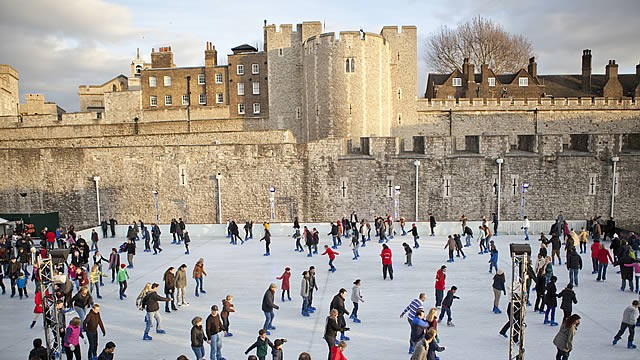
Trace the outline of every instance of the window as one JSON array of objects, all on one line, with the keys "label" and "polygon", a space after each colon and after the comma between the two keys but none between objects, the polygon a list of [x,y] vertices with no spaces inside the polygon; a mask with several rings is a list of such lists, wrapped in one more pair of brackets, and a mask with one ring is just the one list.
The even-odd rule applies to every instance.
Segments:
[{"label": "window", "polygon": [[281,48],[279,49],[277,50],[279,50],[278,53],[279,56],[283,56],[283,49]]},{"label": "window", "polygon": [[245,114],[245,108],[244,104],[238,104],[238,114]]},{"label": "window", "polygon": [[154,107],[157,106],[157,96],[150,96],[150,106]]},{"label": "window", "polygon": [[215,76],[215,80],[216,84],[222,84],[223,80],[222,75],[221,73],[216,73]]},{"label": "window", "polygon": [[253,82],[253,95],[259,95],[260,93],[260,83],[258,82]]},{"label": "window", "polygon": [[216,103],[220,104],[223,103],[223,93],[217,93],[216,96]]},{"label": "window", "polygon": [[445,175],[447,176],[443,176],[443,198],[450,198],[451,196],[452,190],[451,192],[452,185],[451,176],[449,175]]},{"label": "window", "polygon": [[462,85],[462,78],[456,78],[458,77],[454,78],[453,77],[453,81],[452,83],[454,87],[461,87]]},{"label": "window", "polygon": [[259,64],[252,64],[252,74],[259,74]]},{"label": "window", "polygon": [[188,95],[182,95],[182,105],[188,105],[189,103],[189,99]]},{"label": "window", "polygon": [[355,71],[355,58],[347,58],[345,62],[345,72],[348,73],[354,73]]},{"label": "window", "polygon": [[244,75],[244,65],[237,65],[237,75]]},{"label": "window", "polygon": [[243,95],[245,94],[244,89],[244,83],[238,83],[237,86],[237,95]]},{"label": "window", "polygon": [[300,118],[301,120],[301,109],[300,107],[296,107],[296,113],[295,118],[299,120]]},{"label": "window", "polygon": [[171,76],[164,76],[164,86],[167,87],[171,86]]},{"label": "window", "polygon": [[528,86],[528,78],[524,77],[520,77],[519,80],[519,86],[524,87]]},{"label": "window", "polygon": [[589,190],[588,192],[590,196],[596,195],[597,183],[597,174],[593,173],[592,172],[589,176]]},{"label": "window", "polygon": [[165,105],[168,106],[172,105],[172,96],[170,95],[166,95],[165,98]]},{"label": "window", "polygon": [[495,87],[495,78],[491,77],[492,78],[488,78],[488,86],[491,87]]},{"label": "window", "polygon": [[260,114],[260,103],[253,103],[253,114]]},{"label": "window", "polygon": [[199,104],[202,105],[206,105],[206,94],[202,93],[200,94],[199,95]]},{"label": "window", "polygon": [[150,77],[149,78],[149,87],[156,87],[157,85],[157,78],[154,76]]},{"label": "window", "polygon": [[205,83],[205,74],[198,74],[198,85],[204,85]]}]

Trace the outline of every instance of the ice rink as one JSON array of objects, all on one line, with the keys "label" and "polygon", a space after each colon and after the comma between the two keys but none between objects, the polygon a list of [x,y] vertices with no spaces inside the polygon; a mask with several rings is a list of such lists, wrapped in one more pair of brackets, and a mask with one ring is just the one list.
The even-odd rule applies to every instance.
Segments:
[{"label": "ice rink", "polygon": [[[212,305],[219,304],[226,294],[233,294],[236,311],[230,317],[232,337],[223,338],[223,355],[228,360],[246,359],[245,349],[254,342],[264,320],[260,306],[263,294],[271,282],[278,284],[276,302],[279,306],[273,323],[277,328],[269,338],[273,341],[278,338],[289,339],[284,346],[284,359],[297,359],[299,352],[308,351],[314,360],[327,358],[327,347],[322,337],[331,299],[341,287],[348,290],[346,305],[351,310],[351,289],[354,279],[361,278],[364,300],[359,312],[360,325],[348,320],[350,340],[345,354],[349,360],[407,359],[409,328],[407,320],[398,318],[404,307],[422,291],[428,295],[425,308],[434,306],[434,277],[437,269],[445,263],[448,267],[446,286],[458,286],[458,297],[452,307],[454,327],[439,324],[439,336],[446,351],[439,354],[441,359],[508,359],[508,341],[497,333],[507,320],[506,310],[507,298],[503,296],[501,303],[502,315],[492,313],[492,275],[488,271],[489,254],[479,255],[475,239],[471,248],[464,248],[468,259],[457,258],[453,264],[446,263],[445,236],[429,237],[427,227],[420,228],[421,247],[413,252],[413,267],[405,267],[402,241],[411,242],[410,236],[397,236],[389,242],[393,255],[395,276],[393,281],[382,279],[380,253],[381,247],[375,238],[360,250],[361,259],[354,261],[348,242],[344,240],[335,263],[338,272],[328,273],[328,257],[295,252],[295,241],[287,235],[291,227],[274,226],[271,256],[263,257],[262,226],[254,225],[254,238],[243,245],[232,246],[222,233],[216,237],[192,237],[191,255],[185,255],[183,246],[172,245],[168,231],[163,232],[162,243],[163,252],[157,256],[143,252],[143,244],[139,242],[134,269],[128,269],[131,277],[125,301],[118,300],[118,286],[107,279],[102,289],[101,312],[107,333],[106,337],[99,336],[99,352],[108,340],[117,343],[115,359],[173,359],[182,354],[194,359],[190,344],[191,319],[195,316],[206,318]],[[639,295],[620,291],[620,278],[615,268],[609,268],[607,281],[599,284],[591,273],[590,254],[583,254],[584,269],[580,274],[580,286],[575,289],[578,301],[573,310],[582,317],[570,359],[640,359],[640,351],[626,349],[626,334],[617,346],[612,346],[611,341],[620,324],[623,311]],[[190,278],[194,263],[202,256],[205,260],[206,277],[203,286],[208,293],[194,297],[194,282],[190,279],[187,289],[189,305],[169,314],[160,309],[166,335],[152,333],[153,341],[143,341],[144,314],[135,307],[135,298],[146,282],[159,282],[162,295],[162,275],[167,268],[187,264]],[[28,329],[33,316],[33,284],[29,283],[30,299],[9,298],[9,292],[1,297],[0,358],[4,360],[26,359],[34,337],[43,337],[41,317],[34,329]],[[552,340],[559,328],[543,325],[543,316],[532,312],[532,307],[527,307],[526,359],[554,359],[556,350]],[[301,275],[311,265],[316,266],[319,291],[314,294],[315,313],[306,319],[300,315],[301,299],[299,295]],[[522,242],[522,236],[509,235],[493,237],[500,252],[499,266],[510,280],[511,275],[508,248],[509,242]],[[291,287],[292,301],[280,302],[280,281],[276,279],[287,266],[292,268]],[[100,240],[100,248],[106,258],[111,248],[123,243],[123,230],[118,238]],[[553,270],[558,279],[559,292],[568,282],[567,267],[556,265]],[[328,224],[319,228],[322,245],[330,243]],[[536,255],[539,243],[536,236],[530,242]],[[87,345],[81,343],[83,359],[87,356]],[[562,312],[558,307],[556,321],[561,322]],[[67,321],[76,314],[70,311]],[[205,344],[207,359],[210,348]]]}]

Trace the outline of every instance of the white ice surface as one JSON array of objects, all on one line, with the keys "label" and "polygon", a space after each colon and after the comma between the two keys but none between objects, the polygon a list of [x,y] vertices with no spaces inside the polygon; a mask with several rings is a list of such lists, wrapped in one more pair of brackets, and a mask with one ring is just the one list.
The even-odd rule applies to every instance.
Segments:
[{"label": "white ice surface", "polygon": [[[294,240],[285,236],[273,237],[271,257],[263,257],[264,245],[257,240],[262,236],[261,226],[254,226],[255,238],[244,245],[232,246],[225,237],[193,238],[190,255],[184,255],[184,247],[170,244],[168,235],[163,234],[163,253],[157,256],[142,252],[144,246],[139,243],[134,269],[130,269],[129,296],[125,301],[118,300],[118,286],[107,279],[102,290],[104,298],[100,301],[107,337],[99,336],[99,352],[108,340],[117,343],[116,359],[174,359],[182,353],[194,359],[189,340],[190,322],[194,316],[207,317],[211,305],[219,304],[225,295],[233,293],[236,312],[231,315],[231,330],[235,336],[223,339],[223,355],[229,360],[247,359],[243,352],[255,339],[264,319],[260,307],[262,295],[272,281],[280,286],[276,279],[287,265],[292,268],[292,301],[281,303],[279,288],[276,297],[280,309],[276,313],[271,339],[288,338],[284,347],[285,359],[296,359],[300,352],[307,351],[316,359],[326,359],[327,349],[322,338],[325,320],[332,297],[343,287],[349,290],[346,305],[351,310],[350,293],[353,280],[360,277],[365,301],[360,307],[361,325],[348,321],[351,330],[346,355],[350,360],[393,359],[407,359],[409,327],[405,319],[399,319],[400,312],[420,292],[427,292],[427,307],[434,305],[434,274],[447,258],[444,236],[429,237],[422,228],[421,247],[413,253],[413,268],[404,267],[404,254],[400,243],[411,240],[409,236],[392,239],[389,244],[394,252],[395,280],[382,281],[379,244],[375,240],[360,249],[361,260],[353,261],[351,251],[344,242],[335,263],[337,273],[327,273],[327,257],[316,255],[312,258],[294,251]],[[475,241],[473,247],[465,249],[469,258],[448,265],[447,288],[456,284],[461,299],[455,301],[452,308],[455,327],[439,326],[441,345],[446,346],[446,351],[439,354],[441,359],[507,359],[508,341],[497,334],[507,319],[505,296],[501,300],[502,315],[492,314],[492,276],[488,272],[488,254],[478,255]],[[620,324],[623,310],[639,295],[620,291],[620,278],[610,266],[607,282],[597,283],[592,275],[589,255],[582,255],[585,268],[580,274],[580,285],[576,290],[579,303],[573,308],[582,318],[571,355],[571,359],[640,359],[638,350],[626,350],[626,334],[619,344],[613,348],[611,341]],[[151,333],[154,341],[141,341],[144,328],[143,315],[134,305],[135,298],[145,282],[158,282],[162,285],[162,276],[167,267],[187,263],[190,277],[193,264],[203,256],[208,274],[204,281],[206,294],[196,298],[193,293],[194,283],[189,280],[187,290],[190,306],[170,314],[161,313],[166,335]],[[34,305],[32,293],[29,299],[9,298],[8,294],[0,297],[0,359],[26,359],[33,338],[43,336],[41,318],[34,329],[29,329]],[[556,350],[551,341],[559,328],[542,325],[543,316],[529,312],[527,316],[526,345],[526,359],[553,359]],[[301,299],[299,295],[300,274],[311,265],[316,265],[319,290],[314,296],[315,314],[308,318],[300,316]],[[520,236],[499,236],[494,238],[500,251],[500,267],[510,279],[509,243],[522,240]],[[559,291],[567,284],[568,274],[565,267],[555,265]],[[105,252],[123,242],[121,238],[100,240],[100,248]],[[331,240],[325,235],[329,229],[322,227],[321,246]],[[84,360],[88,346],[81,344]],[[536,254],[539,243],[534,240],[532,245]],[[562,310],[558,309],[556,319],[561,319]],[[205,345],[207,359],[209,355],[209,346]],[[76,314],[70,311],[67,320]]]}]

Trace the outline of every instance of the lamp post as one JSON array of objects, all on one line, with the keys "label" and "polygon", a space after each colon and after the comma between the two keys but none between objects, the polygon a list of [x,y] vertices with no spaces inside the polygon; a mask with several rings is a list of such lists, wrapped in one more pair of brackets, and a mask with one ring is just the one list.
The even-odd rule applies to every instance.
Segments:
[{"label": "lamp post", "polygon": [[222,174],[218,172],[215,176],[216,181],[217,199],[217,223],[220,224],[222,223],[222,211],[221,204],[222,206],[221,197],[221,184]]},{"label": "lamp post", "polygon": [[616,193],[617,175],[617,162],[619,161],[619,157],[615,156],[610,159],[611,160],[613,164],[612,181],[611,198],[611,202],[610,217],[613,218],[614,214],[615,197]]},{"label": "lamp post", "polygon": [[500,219],[501,207],[501,181],[502,165],[505,159],[499,158],[495,160],[498,165],[498,177],[496,183],[497,208],[496,214],[496,218],[499,224]]},{"label": "lamp post", "polygon": [[394,204],[394,211],[395,219],[398,220],[399,220],[399,204],[400,186],[398,185],[397,184],[394,188],[395,197]]},{"label": "lamp post", "polygon": [[98,225],[102,224],[101,223],[101,217],[100,200],[99,185],[100,177],[98,176],[94,176],[93,179],[95,183],[96,194],[97,210]]},{"label": "lamp post", "polygon": [[418,203],[419,197],[419,167],[421,163],[420,160],[415,160],[413,164],[414,164],[415,168],[415,218],[415,222],[418,222],[419,214],[419,201]]},{"label": "lamp post", "polygon": [[156,224],[158,224],[159,220],[159,211],[158,196],[159,192],[156,190],[152,191],[152,192],[154,196],[155,204],[155,214]]},{"label": "lamp post", "polygon": [[271,215],[270,217],[273,222],[275,219],[275,195],[276,189],[274,186],[270,186],[269,189],[269,193],[270,209]]},{"label": "lamp post", "polygon": [[526,206],[525,197],[525,193],[529,187],[530,186],[529,182],[526,181],[522,183],[521,190],[521,217],[524,218],[525,214],[525,204]]}]

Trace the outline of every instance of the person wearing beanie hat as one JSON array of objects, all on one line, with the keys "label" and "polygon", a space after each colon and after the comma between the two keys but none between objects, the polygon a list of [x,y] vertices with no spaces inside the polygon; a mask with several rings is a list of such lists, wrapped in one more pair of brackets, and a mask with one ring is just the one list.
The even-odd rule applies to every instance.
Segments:
[{"label": "person wearing beanie hat", "polygon": [[502,294],[506,295],[506,288],[505,284],[506,280],[504,273],[500,268],[496,273],[493,278],[493,283],[492,287],[494,295],[493,312],[500,315],[501,311],[499,307],[500,299]]},{"label": "person wearing beanie hat", "polygon": [[282,293],[281,297],[281,301],[283,302],[285,301],[284,297],[286,292],[288,300],[291,301],[290,292],[290,278],[291,276],[290,267],[286,267],[285,270],[282,275],[276,278],[278,280],[282,280],[281,287]]},{"label": "person wearing beanie hat", "polygon": [[127,265],[125,264],[121,264],[121,268],[118,271],[117,275],[117,279],[119,286],[119,292],[120,300],[122,300],[127,297],[126,296],[125,291],[126,293],[127,285],[127,280],[129,277],[129,275],[127,271]]},{"label": "person wearing beanie hat", "polygon": [[192,325],[191,332],[191,347],[195,355],[197,360],[204,358],[205,354],[204,341],[207,341],[204,331],[202,327],[202,317],[196,316],[191,321]]},{"label": "person wearing beanie hat", "polygon": [[211,314],[207,317],[205,329],[208,342],[211,347],[210,360],[224,360],[221,353],[222,347],[222,334],[224,327],[221,318],[219,314],[219,309],[217,305],[213,305],[211,308]]}]

